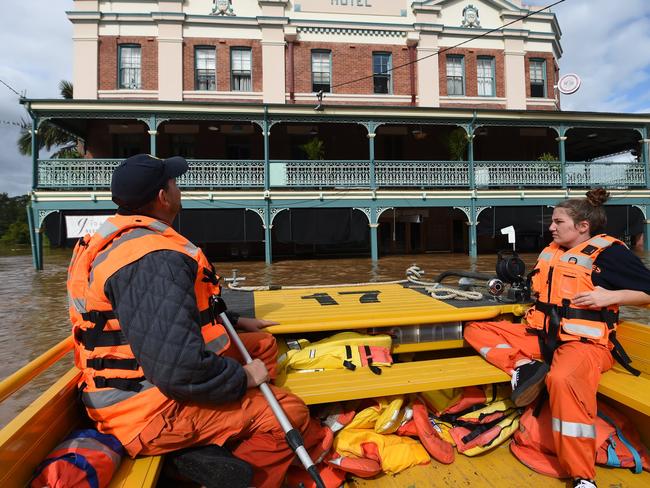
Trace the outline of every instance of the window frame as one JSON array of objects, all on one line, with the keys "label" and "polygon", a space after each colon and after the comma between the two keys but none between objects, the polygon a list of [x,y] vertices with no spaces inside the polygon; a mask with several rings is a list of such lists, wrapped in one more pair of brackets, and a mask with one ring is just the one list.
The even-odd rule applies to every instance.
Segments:
[{"label": "window frame", "polygon": [[[495,60],[494,56],[481,56],[477,56],[477,95],[481,97],[496,97],[496,77]],[[491,94],[480,94],[479,86],[479,80],[487,78],[479,76],[479,67],[481,61],[489,61],[490,65],[491,73]]]},{"label": "window frame", "polygon": [[[135,43],[118,44],[117,85],[118,90],[142,90],[143,85],[142,78],[142,45]],[[122,73],[123,69],[136,69],[132,67],[126,68],[122,68],[123,52],[126,49],[132,49],[136,47],[139,51],[139,67],[137,68],[138,72],[138,81],[136,89],[130,86],[123,86],[122,81]]]},{"label": "window frame", "polygon": [[[373,84],[373,94],[386,95],[393,95],[393,79],[392,72],[393,68],[392,57],[392,52],[386,51],[374,51],[372,54],[372,62]],[[388,56],[388,62],[387,71],[384,73],[375,73],[375,58],[381,56]],[[376,91],[376,76],[384,77],[388,80],[386,93]]]},{"label": "window frame", "polygon": [[[456,97],[466,96],[466,81],[465,60],[465,56],[457,54],[450,54],[446,56],[446,70],[447,92],[447,96],[458,96]],[[449,84],[450,78],[456,78],[456,76],[450,77],[449,72],[450,60],[460,60],[461,77],[461,89],[462,93],[459,94],[455,93],[450,93]]]},{"label": "window frame", "polygon": [[[533,98],[548,98],[547,85],[547,60],[543,58],[530,58],[529,63],[529,75],[530,97]],[[541,81],[542,83],[542,96],[533,95],[533,84],[532,69],[534,64],[537,63],[541,64],[542,77]],[[536,86],[538,85],[540,80],[536,79]]]},{"label": "window frame", "polygon": [[[230,50],[230,87],[231,91],[236,92],[253,92],[253,67],[252,48],[247,46],[233,46]],[[235,89],[235,71],[233,68],[233,57],[236,52],[248,52],[250,57],[249,63],[250,65],[249,73],[250,81],[250,90]]]},{"label": "window frame", "polygon": [[[329,70],[328,74],[329,80],[329,87],[327,90],[323,90],[324,93],[333,93],[332,86],[332,54],[331,50],[323,49],[312,49],[311,52],[311,64],[312,92],[316,93],[320,90],[315,90],[315,84],[316,84],[314,76],[315,73],[314,68],[314,55],[328,55],[328,62]],[[320,71],[317,73],[324,73],[324,71]],[[323,85],[323,82],[318,84]]]},{"label": "window frame", "polygon": [[[217,91],[217,51],[216,46],[203,45],[199,45],[194,47],[194,87],[195,91]],[[213,88],[200,88],[199,75],[199,71],[210,71],[210,68],[198,68],[198,54],[200,51],[211,52],[213,53],[214,67],[212,71],[213,79]]]}]

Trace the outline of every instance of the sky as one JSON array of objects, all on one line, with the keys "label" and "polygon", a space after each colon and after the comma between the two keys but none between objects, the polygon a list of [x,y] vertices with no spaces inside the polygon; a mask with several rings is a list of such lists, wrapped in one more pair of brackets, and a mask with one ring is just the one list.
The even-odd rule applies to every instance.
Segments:
[{"label": "sky", "polygon": [[[563,55],[559,62],[561,74],[576,73],[582,78],[582,86],[576,94],[562,97],[562,109],[567,110],[614,112],[650,112],[650,0],[566,0],[553,9],[557,16],[562,32]],[[2,2],[0,21],[0,73],[0,79],[30,98],[59,98],[58,84],[61,79],[72,80],[72,28],[64,12],[72,9],[73,0],[12,0]],[[14,93],[0,83],[0,193],[5,192],[12,196],[29,193],[31,182],[31,158],[19,154],[16,148],[19,128],[10,124],[29,118]],[[554,1],[530,0],[526,4],[547,5]]]}]

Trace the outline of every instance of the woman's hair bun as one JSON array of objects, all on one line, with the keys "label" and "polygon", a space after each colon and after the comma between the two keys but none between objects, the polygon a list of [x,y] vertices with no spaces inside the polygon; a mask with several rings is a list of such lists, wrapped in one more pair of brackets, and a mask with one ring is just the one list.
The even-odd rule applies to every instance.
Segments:
[{"label": "woman's hair bun", "polygon": [[586,197],[589,203],[594,207],[598,207],[604,205],[609,198],[611,194],[606,190],[602,188],[596,188],[591,190],[586,193]]}]

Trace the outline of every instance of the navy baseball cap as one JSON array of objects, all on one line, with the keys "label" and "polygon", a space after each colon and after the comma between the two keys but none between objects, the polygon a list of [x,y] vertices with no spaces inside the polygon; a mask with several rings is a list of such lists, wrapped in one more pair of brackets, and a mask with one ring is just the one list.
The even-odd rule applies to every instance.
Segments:
[{"label": "navy baseball cap", "polygon": [[179,156],[166,159],[160,159],[147,154],[138,154],[123,161],[113,172],[111,186],[112,200],[119,206],[131,210],[138,209],[155,198],[159,190],[164,187],[168,180],[183,175],[189,168],[186,160]]}]

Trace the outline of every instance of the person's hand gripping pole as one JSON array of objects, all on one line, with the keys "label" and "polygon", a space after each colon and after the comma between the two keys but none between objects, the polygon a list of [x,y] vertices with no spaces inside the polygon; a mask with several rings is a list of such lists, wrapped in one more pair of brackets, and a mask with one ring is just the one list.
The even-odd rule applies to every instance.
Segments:
[{"label": "person's hand gripping pole", "polygon": [[[326,488],[315,465],[304,446],[304,442],[299,431],[292,426],[281,406],[275,397],[271,389],[267,383],[261,383],[259,387],[283,430],[288,444],[297,456],[316,484],[316,488]],[[222,297],[213,294],[211,301],[213,313],[220,318],[228,333],[231,339],[236,345],[246,364],[250,364],[253,361],[226,314],[227,307]]]}]

